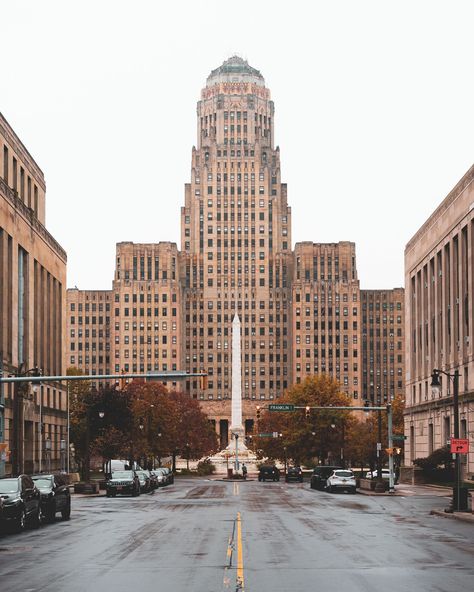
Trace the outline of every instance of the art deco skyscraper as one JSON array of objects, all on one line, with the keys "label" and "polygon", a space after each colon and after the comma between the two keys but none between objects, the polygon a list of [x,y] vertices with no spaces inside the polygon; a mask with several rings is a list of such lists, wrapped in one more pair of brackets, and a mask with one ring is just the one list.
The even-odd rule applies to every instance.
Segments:
[{"label": "art deco skyscraper", "polygon": [[191,182],[185,186],[185,203],[181,215],[183,266],[185,293],[185,369],[189,371],[207,370],[209,376],[208,389],[202,393],[196,380],[188,385],[192,396],[201,398],[208,413],[215,419],[225,444],[230,413],[231,380],[231,328],[233,315],[237,311],[242,322],[242,386],[244,402],[243,419],[251,422],[255,414],[255,406],[261,399],[277,397],[288,386],[291,363],[290,343],[287,331],[290,311],[291,211],[287,204],[287,187],[281,182],[279,148],[274,146],[274,106],[262,74],[239,57],[232,57],[209,75],[197,106],[197,146],[193,148]]}]

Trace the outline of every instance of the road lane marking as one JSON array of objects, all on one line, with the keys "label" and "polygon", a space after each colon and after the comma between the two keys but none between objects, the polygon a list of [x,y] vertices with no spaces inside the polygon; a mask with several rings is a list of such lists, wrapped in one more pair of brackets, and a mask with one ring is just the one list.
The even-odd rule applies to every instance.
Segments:
[{"label": "road lane marking", "polygon": [[238,496],[240,494],[239,483],[235,482],[233,484],[233,494],[234,496]]},{"label": "road lane marking", "polygon": [[236,590],[239,591],[244,592],[244,573],[243,558],[242,539],[241,516],[239,511],[237,517],[237,586]]},{"label": "road lane marking", "polygon": [[[223,582],[224,590],[235,590],[235,592],[244,592],[244,573],[243,556],[242,535],[241,516],[239,512],[233,522],[232,533],[228,540],[226,555],[226,564],[224,570],[224,575]],[[237,562],[236,571],[233,565],[234,553],[237,548]],[[235,570],[235,584],[232,586],[231,570]]]}]

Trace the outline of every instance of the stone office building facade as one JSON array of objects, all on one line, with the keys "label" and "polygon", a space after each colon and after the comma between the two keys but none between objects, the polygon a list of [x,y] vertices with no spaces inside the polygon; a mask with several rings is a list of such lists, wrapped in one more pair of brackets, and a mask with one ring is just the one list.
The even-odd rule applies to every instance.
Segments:
[{"label": "stone office building facade", "polygon": [[[441,374],[442,386],[439,396],[433,393],[430,384],[433,369],[438,369],[453,375],[456,370],[459,374],[459,437],[472,439],[474,432],[474,396],[473,387],[474,367],[473,344],[474,294],[474,169],[473,166],[458,183],[408,243],[405,252],[406,309],[405,319],[406,335],[406,401],[405,432],[407,436],[405,456],[408,465],[417,457],[425,457],[438,448],[445,445],[454,434],[453,381]],[[464,472],[470,475],[474,474],[474,454],[471,446],[469,455],[461,457]]]},{"label": "stone office building facade", "polygon": [[[1,372],[4,376],[28,372],[38,366],[46,376],[61,375],[63,370],[63,345],[65,341],[65,309],[66,253],[45,228],[45,183],[43,173],[4,117],[0,114],[0,351]],[[0,473],[30,472],[44,468],[59,469],[66,437],[66,409],[67,405],[65,388],[59,383],[44,382],[33,388],[30,383],[15,387],[11,384],[5,384],[0,395],[4,404],[0,410]]]},{"label": "stone office building facade", "polygon": [[[327,372],[341,381],[342,388],[357,403],[361,396],[361,304],[354,243],[345,242],[328,244],[298,243],[292,252],[291,209],[288,204],[286,183],[282,182],[279,147],[274,145],[274,105],[262,74],[240,58],[232,57],[209,75],[197,106],[197,141],[192,150],[190,182],[185,185],[184,205],[181,209],[181,251],[172,243],[144,244],[118,243],[115,276],[111,293],[110,346],[110,367],[115,370],[185,370],[190,372],[207,371],[208,389],[201,391],[197,379],[182,385],[203,407],[215,424],[223,446],[227,443],[230,423],[231,371],[231,327],[234,314],[239,313],[242,329],[242,380],[243,418],[247,431],[252,429],[257,405],[265,405],[277,398],[294,382],[314,373]],[[68,291],[68,335],[71,340],[70,306],[78,294]],[[69,364],[78,359],[69,346]]]}]

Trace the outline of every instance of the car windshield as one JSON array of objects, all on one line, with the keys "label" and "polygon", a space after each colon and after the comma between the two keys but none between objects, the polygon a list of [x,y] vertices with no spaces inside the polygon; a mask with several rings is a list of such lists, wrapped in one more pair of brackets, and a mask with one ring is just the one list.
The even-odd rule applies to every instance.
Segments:
[{"label": "car windshield", "polygon": [[48,488],[52,487],[52,482],[50,478],[33,478],[34,484],[35,482],[36,487],[41,488]]},{"label": "car windshield", "polygon": [[340,477],[353,477],[353,473],[350,471],[335,471],[334,474],[335,476]]},{"label": "car windshield", "polygon": [[132,479],[133,477],[133,472],[131,471],[115,471],[113,472],[112,473],[112,479]]},{"label": "car windshield", "polygon": [[18,492],[18,479],[3,479],[1,480],[0,481],[0,493],[3,494],[9,494]]}]

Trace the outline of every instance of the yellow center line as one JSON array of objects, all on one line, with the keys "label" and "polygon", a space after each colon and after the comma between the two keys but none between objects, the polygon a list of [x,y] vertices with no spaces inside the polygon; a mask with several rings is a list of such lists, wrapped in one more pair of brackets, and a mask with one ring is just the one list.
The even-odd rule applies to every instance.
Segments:
[{"label": "yellow center line", "polygon": [[243,558],[242,539],[241,520],[240,511],[237,515],[237,585],[240,586],[239,591],[244,592],[244,575]]}]

